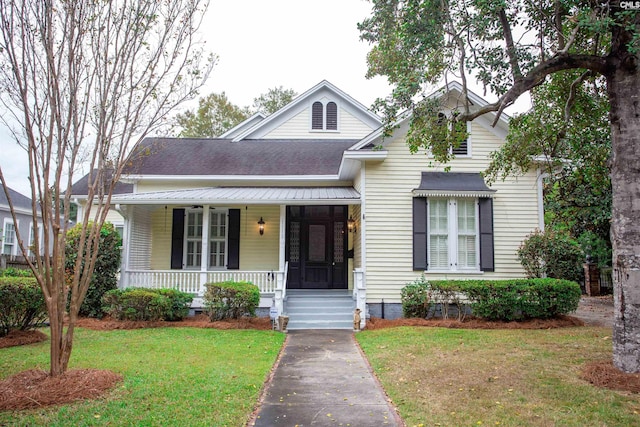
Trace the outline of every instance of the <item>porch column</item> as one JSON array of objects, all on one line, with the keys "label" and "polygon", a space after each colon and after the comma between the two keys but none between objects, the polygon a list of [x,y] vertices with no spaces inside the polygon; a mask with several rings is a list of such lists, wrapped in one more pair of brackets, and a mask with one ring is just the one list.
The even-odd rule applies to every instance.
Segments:
[{"label": "porch column", "polygon": [[285,256],[286,234],[286,205],[280,205],[280,210],[279,245],[279,270],[283,271],[285,267]]},{"label": "porch column", "polygon": [[199,292],[197,293],[200,295],[204,295],[204,286],[207,281],[208,266],[209,242],[210,216],[210,209],[209,205],[203,205],[203,225],[201,241],[202,251],[201,255],[200,280]]}]

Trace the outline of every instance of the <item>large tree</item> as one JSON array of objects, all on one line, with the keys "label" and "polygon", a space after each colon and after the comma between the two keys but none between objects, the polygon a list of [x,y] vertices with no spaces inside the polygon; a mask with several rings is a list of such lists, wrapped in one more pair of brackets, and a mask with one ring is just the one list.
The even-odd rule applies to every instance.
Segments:
[{"label": "large tree", "polygon": [[183,113],[177,114],[175,118],[175,124],[181,128],[178,137],[209,138],[217,137],[249,117],[251,113],[248,108],[242,108],[230,102],[224,92],[220,94],[213,93],[205,97],[200,97],[198,108],[194,111],[188,110]]},{"label": "large tree", "polygon": [[418,145],[425,143],[439,160],[449,160],[441,145],[456,143],[456,134],[451,138],[418,138],[434,128],[457,130],[455,126],[443,128],[433,116],[437,110],[420,96],[427,86],[432,86],[453,75],[462,80],[463,92],[467,91],[467,79],[471,76],[499,97],[497,101],[473,111],[467,98],[462,100],[454,120],[464,122],[491,112],[500,114],[520,96],[542,84],[551,75],[568,70],[577,70],[603,76],[610,108],[612,207],[611,231],[613,250],[615,316],[614,321],[614,364],[625,372],[640,372],[640,220],[640,163],[638,156],[640,137],[640,120],[637,113],[640,96],[640,80],[638,55],[640,28],[640,13],[635,2],[559,0],[514,1],[496,0],[472,0],[453,2],[442,0],[373,0],[372,16],[360,23],[361,37],[374,45],[369,55],[369,75],[386,75],[394,88],[390,98],[380,103],[389,121],[401,110],[412,109],[409,142]]},{"label": "large tree", "polygon": [[[35,245],[44,249],[30,265],[45,296],[50,324],[50,374],[55,377],[66,371],[71,353],[78,311],[87,292],[98,254],[101,229],[109,209],[112,192],[119,178],[131,146],[164,123],[172,109],[185,100],[193,98],[209,74],[215,58],[206,56],[195,36],[207,4],[206,0],[176,0],[161,2],[154,0],[74,1],[52,0],[14,0],[0,2],[0,102],[5,106],[1,119],[28,155]],[[88,169],[87,208],[77,222],[83,225],[78,240],[78,253],[73,274],[65,280],[65,238],[69,221],[72,183],[81,164]],[[26,238],[17,232],[18,242],[23,253],[27,253]],[[67,300],[69,304],[67,328],[63,328]],[[6,182],[0,168],[0,178],[6,189]]]},{"label": "large tree", "polygon": [[207,138],[213,138],[218,137],[255,113],[269,115],[288,104],[297,95],[293,89],[285,89],[281,86],[269,90],[254,99],[253,108],[247,107],[240,107],[230,102],[224,92],[220,94],[213,93],[199,99],[199,104],[196,110],[188,110],[183,113],[177,114],[174,120],[174,125],[179,128],[178,137]]}]

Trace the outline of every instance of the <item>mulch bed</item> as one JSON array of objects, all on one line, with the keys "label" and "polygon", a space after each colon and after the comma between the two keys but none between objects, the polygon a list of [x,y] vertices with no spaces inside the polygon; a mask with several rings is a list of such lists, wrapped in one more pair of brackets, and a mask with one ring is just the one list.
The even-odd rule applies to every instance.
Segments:
[{"label": "mulch bed", "polygon": [[11,330],[9,334],[4,337],[0,338],[0,348],[3,348],[31,344],[41,342],[47,340],[48,336],[40,331],[34,330],[23,331],[19,330]]},{"label": "mulch bed", "polygon": [[366,329],[371,330],[394,327],[407,326],[441,327],[448,328],[473,329],[548,329],[570,327],[583,326],[586,324],[581,320],[571,316],[558,316],[557,318],[549,319],[533,319],[521,321],[513,321],[509,322],[499,321],[491,321],[475,318],[466,318],[465,320],[434,318],[429,319],[409,318],[403,318],[392,320],[376,318],[369,319],[366,324]]},{"label": "mulch bed", "polygon": [[18,373],[0,382],[0,411],[18,410],[38,408],[53,405],[63,404],[86,399],[95,399],[103,395],[122,381],[122,376],[113,372],[105,370],[83,369],[68,370],[65,374],[55,377],[50,377],[47,372],[34,369]]},{"label": "mulch bed", "polygon": [[640,393],[640,373],[625,373],[617,369],[613,364],[611,360],[604,360],[585,364],[582,369],[581,378],[598,387],[621,391],[625,391],[633,393]]},{"label": "mulch bed", "polygon": [[241,319],[211,322],[206,315],[199,315],[188,317],[181,321],[125,321],[117,320],[107,317],[102,319],[86,318],[79,318],[75,326],[95,330],[126,330],[148,328],[181,327],[209,328],[226,330],[231,329],[245,329],[268,330],[272,329],[271,318],[257,317],[245,317]]}]

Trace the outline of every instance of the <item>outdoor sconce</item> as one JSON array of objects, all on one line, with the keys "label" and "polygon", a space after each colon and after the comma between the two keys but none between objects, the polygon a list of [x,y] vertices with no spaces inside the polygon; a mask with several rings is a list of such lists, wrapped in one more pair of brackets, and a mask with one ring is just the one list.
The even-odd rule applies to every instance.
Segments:
[{"label": "outdoor sconce", "polygon": [[356,224],[355,224],[356,222],[351,215],[347,221],[347,227],[349,232],[352,233],[356,233],[357,231]]},{"label": "outdoor sconce", "polygon": [[263,219],[263,217],[262,216],[258,222],[260,236],[264,234],[264,230],[265,222]]}]

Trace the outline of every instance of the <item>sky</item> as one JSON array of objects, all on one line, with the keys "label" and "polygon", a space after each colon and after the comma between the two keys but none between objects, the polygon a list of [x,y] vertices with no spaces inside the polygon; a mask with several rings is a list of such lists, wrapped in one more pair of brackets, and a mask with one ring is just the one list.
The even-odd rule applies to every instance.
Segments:
[{"label": "sky", "polygon": [[[281,86],[301,94],[323,80],[327,80],[369,108],[377,97],[386,97],[391,90],[384,77],[366,78],[366,56],[371,46],[359,39],[357,24],[370,15],[372,4],[364,0],[211,0],[201,28],[201,38],[206,44],[206,49],[218,55],[218,61],[200,95],[225,92],[230,102],[242,107],[253,105],[253,99],[273,88]],[[10,188],[27,195],[31,194],[27,180],[28,166],[26,153],[17,146],[5,129],[0,128],[0,165]],[[182,107],[192,109],[198,104],[195,99]],[[78,174],[76,180],[82,177]]]}]

